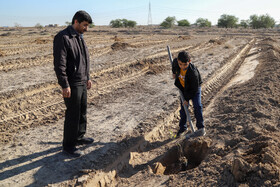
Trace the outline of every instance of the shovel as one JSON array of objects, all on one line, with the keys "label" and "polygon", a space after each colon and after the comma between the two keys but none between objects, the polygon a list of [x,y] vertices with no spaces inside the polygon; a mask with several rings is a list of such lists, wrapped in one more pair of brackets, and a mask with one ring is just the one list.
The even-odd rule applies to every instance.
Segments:
[{"label": "shovel", "polygon": [[[190,126],[193,133],[195,132],[195,130],[192,123],[190,115],[188,110],[188,106],[184,104],[183,105],[187,118],[187,122],[189,123],[189,127]],[[169,46],[167,46],[168,53],[170,62],[171,62],[171,68],[172,66],[173,61]],[[178,89],[180,94],[181,101],[183,104],[185,100],[182,92],[180,89]]]}]

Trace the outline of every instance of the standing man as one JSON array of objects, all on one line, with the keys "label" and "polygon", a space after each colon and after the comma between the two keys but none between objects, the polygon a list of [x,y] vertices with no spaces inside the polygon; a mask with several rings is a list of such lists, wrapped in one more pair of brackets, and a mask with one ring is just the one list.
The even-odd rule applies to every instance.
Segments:
[{"label": "standing man", "polygon": [[183,104],[181,101],[180,118],[179,126],[180,128],[178,132],[177,131],[177,136],[180,136],[183,132],[187,130],[186,122],[187,118],[183,105],[189,106],[189,100],[192,100],[196,122],[196,126],[198,130],[191,136],[204,136],[206,133],[204,126],[203,113],[202,115],[201,92],[201,87],[202,81],[201,76],[198,70],[191,62],[190,55],[185,51],[183,51],[178,54],[178,58],[174,58],[172,65],[173,78],[175,79],[175,86],[179,88],[182,91],[185,101]]},{"label": "standing man", "polygon": [[86,116],[87,104],[87,89],[90,89],[92,84],[89,73],[90,66],[89,53],[82,34],[87,31],[88,27],[92,22],[90,15],[84,11],[77,11],[72,20],[72,25],[61,31],[54,37],[53,49],[54,63],[54,68],[59,84],[62,88],[62,93],[66,107],[64,127],[63,146],[63,151],[73,156],[78,157],[84,154],[83,152],[77,149],[75,145],[90,144],[94,141],[92,138],[85,138],[87,120]]}]

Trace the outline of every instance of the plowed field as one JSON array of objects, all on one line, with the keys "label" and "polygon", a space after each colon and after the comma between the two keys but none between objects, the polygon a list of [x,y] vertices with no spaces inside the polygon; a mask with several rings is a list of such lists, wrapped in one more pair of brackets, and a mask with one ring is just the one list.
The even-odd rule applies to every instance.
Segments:
[{"label": "plowed field", "polygon": [[[280,33],[276,30],[202,29],[198,28],[176,29],[169,30],[156,27],[139,27],[132,29],[114,29],[107,27],[96,27],[85,33],[85,40],[90,51],[91,63],[91,78],[94,86],[88,93],[88,127],[87,136],[95,138],[94,144],[78,147],[87,154],[79,158],[71,158],[62,152],[63,125],[65,105],[53,69],[52,44],[54,35],[63,28],[0,28],[0,154],[0,186],[215,186],[280,186],[280,180],[280,63]],[[207,136],[186,140],[183,135],[175,140],[174,136],[178,130],[179,116],[179,94],[173,83],[170,64],[166,48],[168,44],[175,59],[179,51],[186,50],[191,54],[192,61],[199,69],[203,80],[202,99]]]}]

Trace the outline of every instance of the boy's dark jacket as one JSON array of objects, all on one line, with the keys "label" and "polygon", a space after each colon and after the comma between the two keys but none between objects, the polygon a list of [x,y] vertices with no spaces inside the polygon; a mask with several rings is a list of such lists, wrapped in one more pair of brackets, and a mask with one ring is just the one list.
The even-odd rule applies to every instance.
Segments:
[{"label": "boy's dark jacket", "polygon": [[[72,26],[68,26],[67,28],[61,31],[55,36],[54,41],[53,53],[54,59],[54,69],[58,78],[58,82],[62,88],[66,88],[70,86],[84,85],[89,79],[89,54],[87,46],[80,41],[79,35]],[[84,49],[83,51],[82,46]]]},{"label": "boy's dark jacket", "polygon": [[178,77],[180,74],[180,68],[178,64],[177,58],[176,57],[173,61],[172,66],[172,71],[176,76],[174,85],[179,88],[182,92],[184,96],[185,100],[187,100],[187,101],[193,98],[198,91],[198,88],[201,86],[202,82],[200,74],[197,68],[191,63],[189,64],[185,77],[185,87],[182,86],[180,82]]}]

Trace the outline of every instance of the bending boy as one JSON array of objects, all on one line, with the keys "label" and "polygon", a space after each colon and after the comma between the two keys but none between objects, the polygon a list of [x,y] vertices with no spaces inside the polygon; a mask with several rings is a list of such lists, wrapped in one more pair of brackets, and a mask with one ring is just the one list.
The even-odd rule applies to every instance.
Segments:
[{"label": "bending boy", "polygon": [[175,86],[179,88],[182,92],[184,96],[185,101],[183,104],[181,101],[180,118],[179,126],[180,128],[177,133],[177,137],[181,135],[185,131],[187,130],[186,122],[187,118],[183,105],[189,106],[189,100],[192,100],[196,122],[196,126],[198,130],[193,134],[196,136],[203,136],[206,134],[204,126],[203,113],[202,115],[201,92],[201,86],[202,82],[200,74],[198,70],[191,62],[190,55],[185,51],[183,51],[178,54],[178,58],[174,58],[172,65],[173,78],[175,79]]}]

